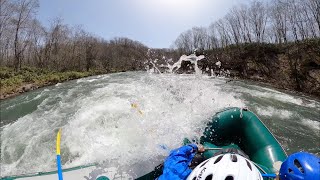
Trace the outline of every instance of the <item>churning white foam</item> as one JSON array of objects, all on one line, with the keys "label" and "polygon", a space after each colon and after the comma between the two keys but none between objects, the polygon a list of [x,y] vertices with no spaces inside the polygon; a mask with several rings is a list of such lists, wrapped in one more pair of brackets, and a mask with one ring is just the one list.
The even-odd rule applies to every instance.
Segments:
[{"label": "churning white foam", "polygon": [[309,119],[305,119],[305,118],[301,120],[303,122],[301,123],[309,127],[314,130],[317,134],[318,135],[320,135],[320,122],[318,121],[313,120]]},{"label": "churning white foam", "polygon": [[258,115],[267,116],[269,117],[276,116],[281,119],[286,119],[290,118],[293,114],[293,112],[286,110],[280,109],[276,109],[270,106],[266,107],[256,107],[256,108]]},{"label": "churning white foam", "polygon": [[239,92],[245,92],[250,94],[253,96],[263,98],[272,99],[286,103],[291,103],[296,105],[308,107],[313,108],[320,108],[320,103],[314,100],[303,98],[305,97],[299,97],[283,93],[279,91],[272,89],[264,87],[262,87],[254,85],[247,85],[253,89],[247,88],[240,88]]},{"label": "churning white foam", "polygon": [[132,165],[143,160],[147,160],[159,156],[165,156],[168,152],[159,147],[175,148],[181,145],[183,138],[199,136],[199,129],[203,129],[208,119],[216,112],[224,108],[232,106],[244,106],[243,102],[236,98],[234,93],[227,93],[217,85],[221,82],[199,76],[187,75],[159,75],[143,73],[122,73],[111,75],[107,77],[101,76],[94,81],[90,79],[78,80],[68,86],[63,83],[57,87],[52,87],[48,96],[39,106],[37,110],[19,119],[14,123],[3,128],[1,134],[1,176],[42,171],[55,170],[55,138],[58,128],[62,128],[61,154],[64,168],[91,163],[114,160],[120,165]]}]

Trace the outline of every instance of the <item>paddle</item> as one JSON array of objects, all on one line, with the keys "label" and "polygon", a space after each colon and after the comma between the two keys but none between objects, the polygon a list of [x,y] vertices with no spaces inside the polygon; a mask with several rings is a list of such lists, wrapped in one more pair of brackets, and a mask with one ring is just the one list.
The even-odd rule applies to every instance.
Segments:
[{"label": "paddle", "polygon": [[205,151],[212,150],[220,150],[224,148],[204,148]]},{"label": "paddle", "polygon": [[276,178],[278,176],[275,174],[262,174],[262,177],[272,178]]},{"label": "paddle", "polygon": [[61,163],[60,150],[60,146],[61,132],[61,128],[60,128],[57,134],[56,146],[56,150],[57,158],[56,157],[57,164],[58,174],[59,180],[63,180],[62,172]]}]

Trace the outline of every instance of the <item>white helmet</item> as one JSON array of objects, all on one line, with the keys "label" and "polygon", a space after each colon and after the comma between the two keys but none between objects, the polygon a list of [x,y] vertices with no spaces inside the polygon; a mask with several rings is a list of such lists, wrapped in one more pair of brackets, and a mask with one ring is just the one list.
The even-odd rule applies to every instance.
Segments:
[{"label": "white helmet", "polygon": [[251,161],[237,154],[223,154],[211,158],[203,162],[196,167],[188,177],[187,180],[263,180],[262,176],[259,171]]}]

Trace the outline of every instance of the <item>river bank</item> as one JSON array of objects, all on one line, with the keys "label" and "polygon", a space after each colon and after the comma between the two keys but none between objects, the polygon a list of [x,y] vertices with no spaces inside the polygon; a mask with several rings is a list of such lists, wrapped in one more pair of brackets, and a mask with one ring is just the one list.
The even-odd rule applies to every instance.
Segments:
[{"label": "river bank", "polygon": [[249,79],[270,84],[274,87],[303,93],[313,95],[319,98],[320,94],[320,39],[310,39],[305,41],[283,44],[252,43],[248,44],[232,45],[225,48],[216,49],[205,52],[207,59],[202,62],[202,69],[215,69],[217,60],[221,62],[221,67],[226,70],[230,70],[232,76],[239,76],[240,79]]},{"label": "river bank", "polygon": [[19,72],[15,72],[14,69],[6,67],[0,67],[0,79],[1,79],[0,83],[1,87],[0,96],[0,100],[10,98],[21,94],[25,92],[31,91],[39,88],[53,85],[67,81],[86,77],[96,75],[110,73],[110,72],[99,70],[86,71],[82,72],[76,71],[72,71],[60,72],[43,69],[26,67],[22,68]]},{"label": "river bank", "polygon": [[[2,100],[17,96],[17,95],[44,87],[49,86],[68,81],[76,79],[103,74],[112,73],[117,72],[98,71],[80,72],[76,71],[58,72],[40,69],[26,67],[16,74],[13,69],[5,67],[0,67],[1,87],[0,96],[0,100]],[[320,100],[320,97],[313,94],[294,90],[294,89],[287,88],[276,82],[268,81],[264,79],[258,78],[242,78],[237,76],[229,79],[226,83],[233,81],[247,81],[253,84],[262,85],[266,87],[272,88],[285,93],[307,97],[318,100]]]}]

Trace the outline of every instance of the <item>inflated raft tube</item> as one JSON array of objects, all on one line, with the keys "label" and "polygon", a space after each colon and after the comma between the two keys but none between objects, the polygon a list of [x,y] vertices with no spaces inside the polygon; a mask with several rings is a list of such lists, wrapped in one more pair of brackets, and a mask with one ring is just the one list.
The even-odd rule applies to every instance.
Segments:
[{"label": "inflated raft tube", "polygon": [[[237,149],[241,149],[246,154],[247,154],[252,161],[258,164],[268,173],[275,173],[279,170],[276,167],[277,165],[285,160],[287,156],[285,152],[280,144],[269,130],[255,114],[251,112],[246,109],[236,108],[230,108],[216,114],[208,124],[204,132],[202,137],[200,139],[200,143],[210,147],[219,148],[219,147],[223,148],[232,147]],[[208,158],[213,156],[216,151],[211,152],[209,151],[204,155]]]},{"label": "inflated raft tube", "polygon": [[[217,113],[216,113],[208,123],[206,128],[203,134],[200,138],[200,140],[196,138],[190,139],[185,138],[183,144],[188,144],[192,142],[203,144],[205,148],[210,150],[205,151],[203,155],[206,159],[212,157],[217,153],[222,153],[220,152],[231,148],[243,151],[244,155],[245,156],[249,157],[263,174],[269,173],[273,174],[279,172],[279,165],[288,157],[280,144],[273,135],[256,115],[246,109],[238,108],[229,108]],[[155,179],[162,174],[162,166],[160,165],[153,171],[137,179],[138,180],[150,180]]]}]

